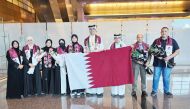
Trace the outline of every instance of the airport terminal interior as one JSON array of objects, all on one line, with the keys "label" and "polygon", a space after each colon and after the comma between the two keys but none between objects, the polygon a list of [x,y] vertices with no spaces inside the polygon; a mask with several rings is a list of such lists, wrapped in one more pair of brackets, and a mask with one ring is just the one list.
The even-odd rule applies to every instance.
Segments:
[{"label": "airport terminal interior", "polygon": [[[0,109],[190,109],[190,54],[189,50],[190,46],[189,42],[190,40],[190,0],[0,0]],[[143,55],[143,59],[138,57],[132,57],[136,50],[137,54],[141,52],[135,49],[146,50],[139,56]],[[81,67],[86,60],[88,60],[87,64],[93,63],[93,67],[84,64],[88,69]],[[153,53],[151,50],[156,48],[157,46],[160,54]],[[81,57],[85,55],[92,56],[88,59]],[[153,74],[149,74],[146,68],[151,70]],[[114,94],[113,88],[118,91],[118,94]],[[90,77],[84,71],[91,72]],[[160,59],[162,51],[164,53],[162,59]],[[120,55],[119,53],[126,53],[126,55]],[[96,90],[92,94],[92,88]],[[163,38],[166,36],[167,43]],[[63,50],[60,55],[59,49]],[[88,81],[95,79],[92,83]],[[34,48],[29,48],[31,44]],[[94,87],[90,86],[93,82]],[[54,58],[55,55],[60,58]],[[99,70],[93,70],[94,67]],[[127,62],[127,65],[122,64]],[[148,46],[147,50],[144,49]],[[36,59],[38,63],[35,63]]]}]

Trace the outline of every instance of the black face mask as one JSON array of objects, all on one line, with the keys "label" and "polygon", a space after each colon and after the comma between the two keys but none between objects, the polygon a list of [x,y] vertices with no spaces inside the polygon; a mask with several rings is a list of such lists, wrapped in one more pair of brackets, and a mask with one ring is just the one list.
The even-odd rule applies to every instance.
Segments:
[{"label": "black face mask", "polygon": [[61,47],[65,46],[65,43],[61,43],[63,42],[59,43],[59,44]]},{"label": "black face mask", "polygon": [[65,43],[61,42],[62,43],[59,43],[60,46],[64,51],[65,47]]}]

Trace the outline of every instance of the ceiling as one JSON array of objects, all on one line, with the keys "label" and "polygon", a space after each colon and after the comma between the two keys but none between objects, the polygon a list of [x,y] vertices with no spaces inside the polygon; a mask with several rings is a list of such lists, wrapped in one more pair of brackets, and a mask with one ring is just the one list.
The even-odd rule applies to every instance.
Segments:
[{"label": "ceiling", "polygon": [[68,22],[87,21],[106,21],[119,20],[148,19],[177,18],[190,18],[190,0],[30,0],[34,8],[36,16],[37,16],[39,22]]}]

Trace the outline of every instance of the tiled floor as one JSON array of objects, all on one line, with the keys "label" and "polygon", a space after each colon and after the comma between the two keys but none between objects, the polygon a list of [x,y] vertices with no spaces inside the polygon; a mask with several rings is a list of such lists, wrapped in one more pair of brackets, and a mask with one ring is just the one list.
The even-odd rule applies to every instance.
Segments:
[{"label": "tiled floor", "polygon": [[[63,96],[50,96],[52,95],[37,97],[33,97],[21,99],[11,100],[6,100],[5,98],[6,86],[6,80],[1,80],[0,83],[0,109],[190,109],[190,73],[174,73],[172,75],[171,88],[174,95],[174,98],[168,98],[163,96],[162,85],[162,81],[161,79],[159,90],[160,88],[159,93],[157,98],[153,98],[149,95],[147,98],[141,98],[140,92],[138,92],[138,94],[137,99],[133,98],[130,96],[131,90],[131,86],[127,85],[125,98],[114,98],[110,96],[110,88],[105,88],[104,98],[91,97],[75,98],[74,98]],[[152,76],[148,76],[147,81],[147,88],[150,95],[151,89],[152,81]]]},{"label": "tiled floor", "polygon": [[8,76],[7,75],[6,73],[0,73],[0,80],[4,79]]}]

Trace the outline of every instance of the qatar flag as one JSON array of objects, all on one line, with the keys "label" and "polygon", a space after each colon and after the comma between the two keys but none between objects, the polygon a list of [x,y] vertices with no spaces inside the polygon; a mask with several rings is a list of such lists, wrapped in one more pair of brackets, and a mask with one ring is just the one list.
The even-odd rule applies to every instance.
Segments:
[{"label": "qatar flag", "polygon": [[107,50],[99,52],[85,53],[75,53],[67,54],[65,55],[65,59],[67,70],[69,80],[70,88],[71,90],[78,89],[94,88],[101,87],[114,86],[126,84],[132,84],[134,80],[133,75],[132,68],[132,64],[131,53],[132,49],[130,46],[126,47],[111,50]]}]

